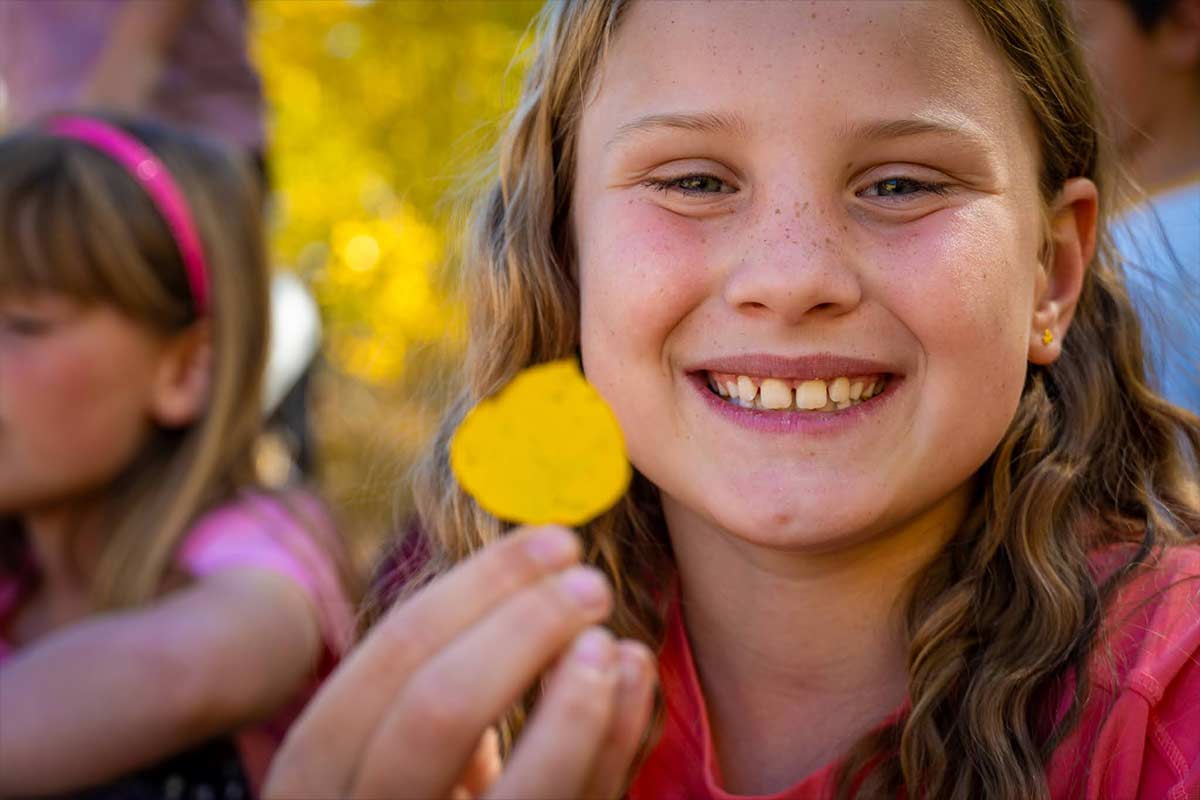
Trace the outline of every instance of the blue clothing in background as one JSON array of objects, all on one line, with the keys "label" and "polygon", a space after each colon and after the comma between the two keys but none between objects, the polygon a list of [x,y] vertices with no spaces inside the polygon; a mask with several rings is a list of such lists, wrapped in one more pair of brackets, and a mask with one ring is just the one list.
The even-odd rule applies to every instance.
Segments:
[{"label": "blue clothing in background", "polygon": [[1118,218],[1113,227],[1114,242],[1125,263],[1129,291],[1143,321],[1146,356],[1157,378],[1156,387],[1167,399],[1200,415],[1200,180],[1184,187],[1156,195]]}]

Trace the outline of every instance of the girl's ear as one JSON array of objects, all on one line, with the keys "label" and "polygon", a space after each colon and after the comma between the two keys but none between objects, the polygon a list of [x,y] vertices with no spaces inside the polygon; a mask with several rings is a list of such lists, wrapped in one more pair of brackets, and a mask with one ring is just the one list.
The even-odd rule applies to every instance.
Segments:
[{"label": "girl's ear", "polygon": [[154,421],[165,428],[180,428],[195,422],[202,414],[207,404],[212,374],[212,353],[211,326],[208,320],[199,320],[172,337],[163,350],[155,377],[151,409]]},{"label": "girl's ear", "polygon": [[1098,194],[1095,184],[1087,178],[1073,178],[1066,182],[1049,210],[1048,241],[1046,245],[1048,256],[1037,278],[1034,310],[1030,334],[1029,361],[1043,366],[1053,363],[1062,353],[1062,343],[1074,314],[1081,291],[1084,277],[1095,251],[1098,210]]}]

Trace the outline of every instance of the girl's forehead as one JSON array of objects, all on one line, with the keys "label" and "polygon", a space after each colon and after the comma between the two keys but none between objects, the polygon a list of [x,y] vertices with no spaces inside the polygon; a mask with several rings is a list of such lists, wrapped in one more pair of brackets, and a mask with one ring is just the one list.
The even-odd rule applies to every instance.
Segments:
[{"label": "girl's forehead", "polygon": [[1028,120],[1013,76],[997,47],[989,40],[965,2],[950,0],[820,0],[813,2],[758,0],[645,2],[636,2],[622,21],[604,61],[585,117],[600,118],[600,127],[624,125],[632,117],[681,109],[718,109],[735,112],[748,125],[770,129],[804,120],[843,126],[857,118],[903,119],[915,115],[974,121],[976,127],[1000,136]]}]

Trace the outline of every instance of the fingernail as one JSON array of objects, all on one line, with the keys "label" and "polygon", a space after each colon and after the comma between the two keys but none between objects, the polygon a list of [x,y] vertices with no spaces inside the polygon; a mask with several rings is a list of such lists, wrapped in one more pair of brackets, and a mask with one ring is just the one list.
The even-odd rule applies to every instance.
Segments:
[{"label": "fingernail", "polygon": [[565,591],[581,605],[588,608],[594,608],[608,604],[608,590],[606,582],[602,575],[594,569],[582,566],[578,566],[568,570],[559,577],[560,584]]},{"label": "fingernail", "polygon": [[555,526],[542,528],[532,533],[530,537],[525,543],[526,552],[541,565],[547,568],[557,568],[565,566],[578,558],[579,547],[577,539],[571,532],[564,528]]},{"label": "fingernail", "polygon": [[572,654],[572,659],[581,664],[600,670],[607,670],[613,665],[615,658],[615,643],[611,634],[600,628],[593,628],[587,630],[578,637],[573,647]]}]

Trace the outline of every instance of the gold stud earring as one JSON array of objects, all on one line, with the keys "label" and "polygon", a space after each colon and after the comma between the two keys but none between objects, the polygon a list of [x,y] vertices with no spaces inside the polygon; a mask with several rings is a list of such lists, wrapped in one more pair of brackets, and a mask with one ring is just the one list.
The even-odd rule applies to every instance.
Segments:
[{"label": "gold stud earring", "polygon": [[1046,328],[1043,332],[1041,338],[1043,344],[1047,346],[1051,344],[1054,340],[1054,336],[1050,329]]}]

